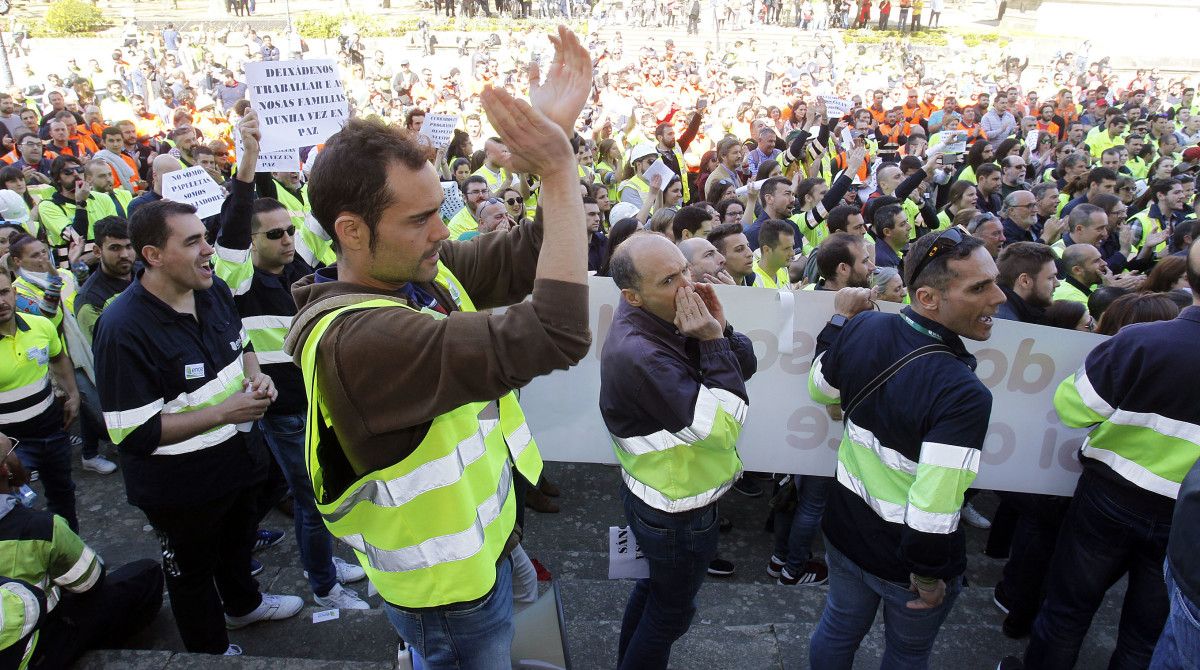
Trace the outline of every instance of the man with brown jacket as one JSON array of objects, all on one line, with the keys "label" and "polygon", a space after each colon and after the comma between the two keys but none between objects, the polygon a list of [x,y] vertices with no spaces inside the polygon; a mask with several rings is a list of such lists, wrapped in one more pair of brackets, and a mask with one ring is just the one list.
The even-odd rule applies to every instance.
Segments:
[{"label": "man with brown jacket", "polygon": [[[510,172],[541,175],[541,209],[533,223],[455,243],[438,215],[443,193],[422,146],[403,130],[355,119],[326,142],[308,183],[313,215],[332,239],[338,263],[297,283],[292,291],[299,307],[285,346],[303,370],[309,394],[308,457],[318,507],[332,533],[350,544],[387,605],[385,611],[403,638],[414,645],[428,668],[508,668],[513,629],[510,552],[519,539],[512,468],[535,483],[542,463],[512,391],[549,372],[576,364],[589,349],[586,234],[573,151],[567,138],[590,90],[590,56],[572,32],[560,27],[550,74],[539,87],[536,68],[531,74],[531,106],[498,89],[485,89],[482,98],[490,120],[512,153],[505,166]],[[510,304],[502,315],[474,311]]]}]

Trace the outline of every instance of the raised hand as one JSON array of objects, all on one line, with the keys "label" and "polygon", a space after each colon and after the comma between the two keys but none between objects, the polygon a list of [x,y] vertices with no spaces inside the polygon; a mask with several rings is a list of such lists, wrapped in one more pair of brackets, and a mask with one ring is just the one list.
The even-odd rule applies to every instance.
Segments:
[{"label": "raised hand", "polygon": [[573,133],[575,122],[583,108],[592,89],[592,63],[590,55],[574,33],[567,26],[559,25],[558,35],[549,37],[555,48],[555,55],[544,82],[540,82],[540,69],[536,62],[529,65],[529,97],[533,107],[548,117],[559,126],[569,138]]},{"label": "raised hand", "polygon": [[674,321],[676,327],[681,334],[701,340],[713,340],[723,336],[723,328],[720,323],[709,311],[704,301],[692,287],[681,287],[676,294],[676,315]]},{"label": "raised hand", "polygon": [[527,102],[514,98],[503,89],[488,87],[481,93],[481,100],[490,123],[510,150],[509,156],[500,162],[511,173],[546,175],[555,171],[576,170],[574,156],[568,137],[573,117],[564,131],[561,125]]}]

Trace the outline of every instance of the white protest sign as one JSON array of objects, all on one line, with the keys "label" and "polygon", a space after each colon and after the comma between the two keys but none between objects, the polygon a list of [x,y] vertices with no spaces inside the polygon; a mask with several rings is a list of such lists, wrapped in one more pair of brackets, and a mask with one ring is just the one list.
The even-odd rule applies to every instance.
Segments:
[{"label": "white protest sign", "polygon": [[941,143],[940,150],[945,154],[960,154],[965,152],[968,135],[967,131],[945,131],[941,133]]},{"label": "white protest sign", "polygon": [[340,78],[337,66],[332,59],[248,62],[244,66],[250,100],[259,118],[262,135],[261,148],[265,153],[319,144],[338,131],[349,118],[348,102]]},{"label": "white protest sign", "polygon": [[[1080,470],[1076,454],[1087,431],[1065,428],[1058,420],[1053,407],[1053,394],[1060,380],[1077,371],[1089,351],[1104,338],[1093,334],[998,320],[988,342],[966,342],[978,360],[977,375],[993,393],[993,410],[975,487],[1070,496]],[[778,316],[779,304],[776,291],[721,285],[715,287],[730,323],[753,341],[759,364],[757,373],[748,383],[749,415],[737,447],[747,470],[800,474],[833,475],[843,426],[830,418],[825,408],[811,400],[806,387],[817,336],[833,313],[833,292],[794,291],[792,333]],[[539,378],[522,390],[521,403],[544,458],[554,461],[616,463],[610,439],[599,412],[600,354],[620,296],[610,278],[590,278],[590,320],[593,337],[591,352],[574,368]],[[895,303],[880,303],[891,312],[899,308]],[[619,475],[612,473],[614,491],[619,485]],[[790,342],[792,353],[786,353],[784,342]]]},{"label": "white protest sign", "polygon": [[648,562],[640,550],[636,538],[629,527],[609,527],[609,568],[608,579],[637,579],[649,577],[649,567]]},{"label": "white protest sign", "polygon": [[830,119],[837,119],[842,117],[849,113],[853,106],[852,101],[827,95],[823,95],[819,97],[825,106]]},{"label": "white protest sign", "polygon": [[448,146],[453,136],[453,132],[457,125],[459,119],[458,115],[440,114],[426,114],[419,135],[429,138],[436,149]]},{"label": "white protest sign", "polygon": [[1025,146],[1029,148],[1030,152],[1036,150],[1039,136],[1039,131],[1035,128],[1026,135]]},{"label": "white protest sign", "polygon": [[677,176],[665,163],[662,158],[658,158],[645,172],[642,177],[648,184],[651,183],[654,176],[661,176],[661,181],[660,190],[665,191],[671,180]]},{"label": "white protest sign", "polygon": [[190,204],[197,209],[197,216],[203,219],[219,213],[225,197],[223,190],[201,166],[194,166],[183,170],[166,173],[162,181],[164,199]]},{"label": "white protest sign", "polygon": [[[256,161],[255,172],[299,172],[301,168],[299,148],[292,148],[274,152],[265,153],[260,151]],[[244,150],[241,134],[235,128],[233,135],[235,146],[235,160],[241,158]]]}]

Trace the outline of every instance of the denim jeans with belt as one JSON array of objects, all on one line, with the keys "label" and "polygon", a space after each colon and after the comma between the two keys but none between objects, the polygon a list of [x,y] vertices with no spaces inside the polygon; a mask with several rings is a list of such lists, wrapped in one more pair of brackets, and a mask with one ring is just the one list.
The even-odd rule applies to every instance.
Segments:
[{"label": "denim jeans with belt", "polygon": [[305,418],[302,414],[290,415],[267,415],[260,422],[262,433],[293,494],[293,510],[294,528],[301,561],[314,594],[323,597],[337,584],[337,577],[333,562],[333,538],[323,521],[316,507],[314,490],[306,468],[305,453]]},{"label": "denim jeans with belt", "polygon": [[945,598],[939,606],[925,610],[909,609],[906,604],[918,597],[907,585],[882,579],[864,570],[830,544],[826,545],[826,559],[829,569],[829,590],[824,611],[810,641],[810,666],[815,670],[848,670],[853,666],[854,656],[862,640],[870,630],[881,602],[883,607],[885,647],[881,667],[891,670],[922,670],[929,667],[929,658],[937,635],[962,588],[962,577],[947,580]]},{"label": "denim jeans with belt", "polygon": [[704,579],[709,564],[716,556],[719,538],[717,503],[685,512],[672,514],[651,507],[622,485],[621,492],[626,517],[641,550],[649,564],[649,578],[638,580],[629,598],[622,622],[618,653],[618,665],[621,670],[667,668],[672,644],[686,633],[696,612],[695,599]]},{"label": "denim jeans with belt", "polygon": [[1200,605],[1190,599],[1179,587],[1174,577],[1169,560],[1164,563],[1164,575],[1170,601],[1170,613],[1151,660],[1149,670],[1182,670],[1195,667],[1196,659],[1200,657]]},{"label": "denim jeans with belt", "polygon": [[1046,597],[1034,623],[1030,642],[1025,655],[1025,666],[1031,670],[1075,667],[1080,648],[1094,616],[1108,590],[1124,575],[1128,574],[1128,587],[1123,601],[1116,646],[1109,664],[1109,670],[1120,670],[1147,667],[1169,612],[1169,604],[1162,570],[1172,518],[1169,511],[1150,513],[1129,509],[1105,490],[1115,485],[1086,470],[1078,483],[1059,537],[1047,577]]},{"label": "denim jeans with belt", "polygon": [[386,615],[403,640],[416,649],[425,669],[430,670],[511,670],[511,647],[515,630],[513,624],[512,562],[506,558],[498,564],[495,585],[490,593],[481,600],[466,604],[419,611],[401,609],[389,603],[385,606]]}]

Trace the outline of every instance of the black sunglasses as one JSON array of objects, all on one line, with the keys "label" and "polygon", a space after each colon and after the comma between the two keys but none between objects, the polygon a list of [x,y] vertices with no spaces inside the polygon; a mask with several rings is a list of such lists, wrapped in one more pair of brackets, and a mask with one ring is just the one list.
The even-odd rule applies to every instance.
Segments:
[{"label": "black sunglasses", "polygon": [[283,228],[279,228],[266,231],[261,231],[254,234],[261,234],[270,240],[280,240],[285,233],[290,237],[294,237],[297,229],[294,225]]},{"label": "black sunglasses", "polygon": [[952,227],[939,234],[924,256],[920,260],[909,280],[909,285],[915,285],[921,273],[934,259],[947,253],[963,242],[964,237],[961,231],[956,228]]},{"label": "black sunglasses", "polygon": [[511,198],[504,200],[508,205],[512,205],[514,206],[522,203],[521,198]]},{"label": "black sunglasses", "polygon": [[73,175],[82,174],[84,171],[82,167],[67,167],[62,169],[63,174]]}]

